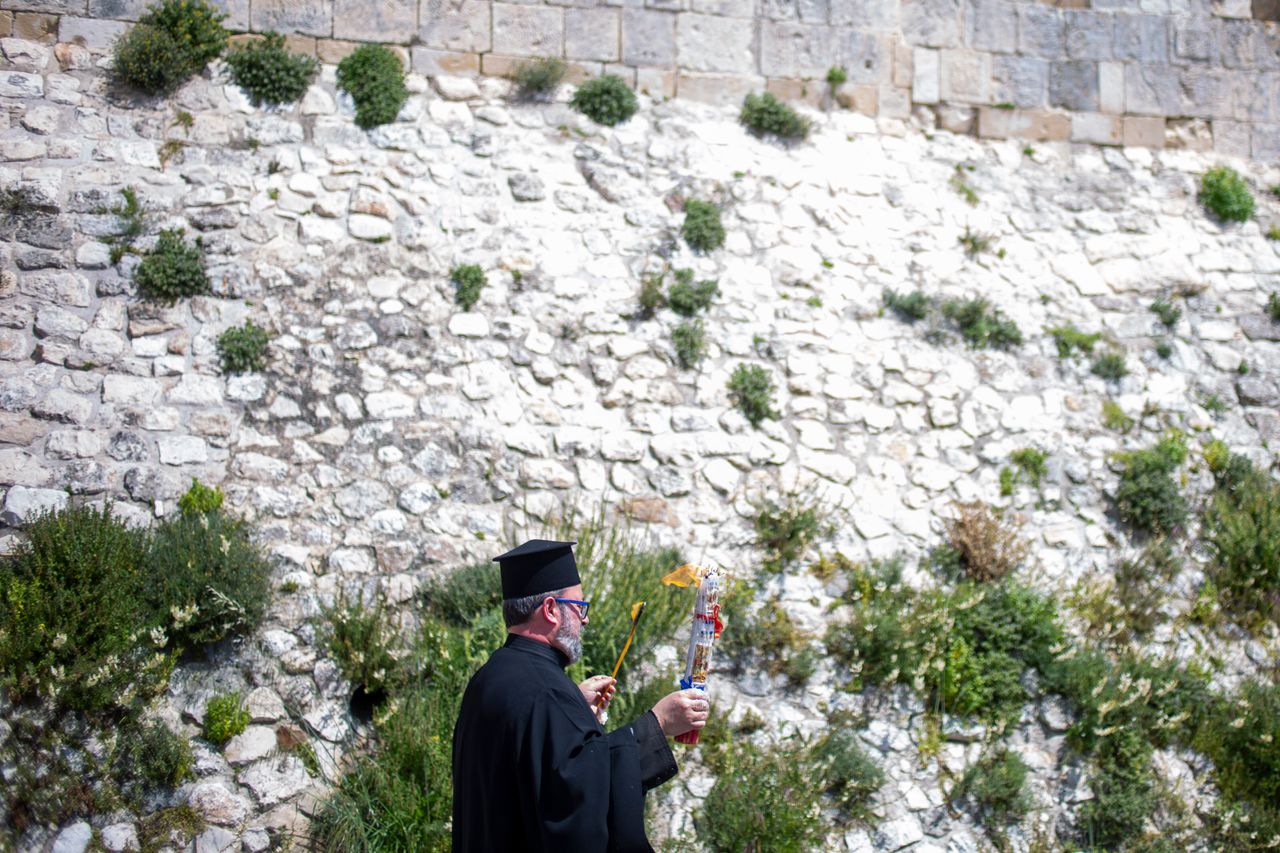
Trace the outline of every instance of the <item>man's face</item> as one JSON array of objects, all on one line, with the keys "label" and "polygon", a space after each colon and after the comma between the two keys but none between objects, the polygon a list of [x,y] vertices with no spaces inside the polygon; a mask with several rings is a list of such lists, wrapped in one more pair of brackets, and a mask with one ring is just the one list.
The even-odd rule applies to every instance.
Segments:
[{"label": "man's face", "polygon": [[[576,605],[556,603],[561,621],[553,638],[552,644],[569,658],[571,664],[581,658],[583,650],[581,636],[584,622]],[[581,585],[576,585],[566,590],[560,597],[578,600],[583,600],[583,591]]]}]

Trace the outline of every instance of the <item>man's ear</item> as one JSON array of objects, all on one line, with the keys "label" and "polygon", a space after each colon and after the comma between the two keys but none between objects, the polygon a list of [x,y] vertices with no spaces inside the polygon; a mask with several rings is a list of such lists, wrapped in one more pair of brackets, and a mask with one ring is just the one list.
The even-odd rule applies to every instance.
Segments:
[{"label": "man's ear", "polygon": [[544,618],[549,623],[554,626],[558,627],[560,620],[558,603],[554,601],[553,597],[549,596],[541,602],[540,609]]}]

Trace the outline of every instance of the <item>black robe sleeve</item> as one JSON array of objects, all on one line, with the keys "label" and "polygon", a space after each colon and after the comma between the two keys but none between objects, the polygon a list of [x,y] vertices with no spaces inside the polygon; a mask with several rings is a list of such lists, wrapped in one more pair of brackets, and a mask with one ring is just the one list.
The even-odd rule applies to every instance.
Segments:
[{"label": "black robe sleeve", "polygon": [[638,750],[641,780],[644,792],[651,790],[677,775],[678,767],[668,741],[651,709],[634,721],[629,728],[633,731]]}]

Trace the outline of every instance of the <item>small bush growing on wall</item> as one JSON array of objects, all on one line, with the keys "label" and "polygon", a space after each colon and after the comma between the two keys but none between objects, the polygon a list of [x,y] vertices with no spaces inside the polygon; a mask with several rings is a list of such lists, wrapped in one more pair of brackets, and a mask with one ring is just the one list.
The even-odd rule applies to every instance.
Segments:
[{"label": "small bush growing on wall", "polygon": [[924,319],[929,313],[931,306],[930,300],[923,292],[918,290],[908,294],[899,294],[891,289],[884,289],[883,294],[883,303],[885,307],[892,311],[901,319],[909,323]]},{"label": "small bush growing on wall", "polygon": [[232,738],[244,732],[250,720],[250,715],[243,707],[241,694],[237,691],[212,697],[207,701],[203,726],[203,734],[206,740],[219,747]]},{"label": "small bush growing on wall", "polygon": [[792,107],[783,103],[769,92],[746,95],[740,115],[740,121],[755,136],[773,135],[786,140],[803,140],[809,132],[809,122],[798,114]]},{"label": "small bush growing on wall", "polygon": [[598,124],[609,126],[615,126],[630,119],[638,109],[638,103],[634,92],[620,76],[606,74],[583,83],[575,92],[570,102],[572,108],[582,113]]},{"label": "small bush growing on wall", "polygon": [[365,44],[343,59],[338,65],[337,80],[339,87],[351,94],[356,106],[355,122],[360,128],[368,129],[394,121],[408,97],[402,62],[396,53],[383,45]]},{"label": "small bush growing on wall", "polygon": [[178,503],[180,511],[185,515],[196,515],[213,512],[220,510],[224,501],[224,494],[220,488],[206,486],[193,477],[191,486],[185,494],[180,498]]},{"label": "small bush growing on wall", "polygon": [[203,0],[164,0],[159,5],[150,7],[147,12],[140,20],[141,24],[157,27],[169,33],[182,47],[194,71],[199,71],[205,64],[221,55],[226,46],[229,34],[221,23],[228,16],[215,6]]},{"label": "small bush growing on wall", "polygon": [[319,62],[312,57],[288,52],[285,48],[284,36],[274,32],[266,32],[263,40],[254,42],[230,52],[225,60],[231,69],[233,81],[245,91],[254,105],[272,105],[293,103],[301,98],[319,69]]},{"label": "small bush growing on wall", "polygon": [[1246,182],[1233,168],[1222,166],[1210,169],[1202,176],[1199,196],[1200,200],[1219,220],[1245,222],[1254,214],[1254,200]]},{"label": "small bush growing on wall", "polygon": [[397,682],[401,674],[397,654],[402,642],[382,600],[376,599],[369,605],[360,597],[353,600],[339,601],[334,607],[323,609],[320,630],[320,641],[337,663],[342,676],[356,685],[363,686],[367,693],[383,690]]},{"label": "small bush growing on wall", "polygon": [[518,64],[513,74],[516,91],[516,97],[522,100],[533,100],[546,98],[553,94],[565,77],[567,69],[566,63],[557,57],[543,57]]},{"label": "small bush growing on wall", "polygon": [[1204,514],[1204,535],[1214,557],[1208,573],[1221,592],[1225,607],[1251,628],[1280,617],[1280,483],[1252,466],[1245,457],[1230,454],[1223,462],[1210,461],[1217,486]]},{"label": "small bush growing on wall", "polygon": [[705,356],[707,348],[705,332],[701,319],[678,324],[672,331],[672,338],[679,363],[683,368],[690,369],[696,368]]},{"label": "small bush growing on wall", "polygon": [[721,221],[721,213],[719,207],[710,202],[690,198],[684,205],[685,219],[682,228],[682,235],[690,247],[696,252],[708,252],[723,246],[725,239],[725,231]]},{"label": "small bush growing on wall", "polygon": [[665,298],[663,290],[664,273],[654,273],[643,276],[639,296],[639,316],[643,319],[651,319],[659,308],[665,304]]},{"label": "small bush growing on wall", "polygon": [[216,339],[223,372],[229,374],[237,374],[263,370],[266,366],[266,352],[270,337],[266,330],[259,327],[250,320],[240,327],[229,328]]},{"label": "small bush growing on wall", "polygon": [[128,721],[120,730],[116,759],[118,775],[132,784],[126,784],[126,790],[139,786],[143,788],[174,788],[193,776],[194,759],[188,740],[174,733],[164,723],[157,721],[141,724]]},{"label": "small bush growing on wall", "polygon": [[696,818],[698,840],[717,853],[739,853],[746,850],[775,851],[779,853],[800,853],[820,847],[827,828],[818,817],[825,780],[815,770],[807,748],[802,751],[786,745],[761,747],[746,739],[724,746],[715,757],[717,780]]},{"label": "small bush growing on wall", "polygon": [[986,299],[978,297],[966,300],[953,299],[945,301],[941,307],[943,316],[952,321],[963,339],[973,348],[988,348],[1009,349],[1022,343],[1022,335],[1016,324],[998,309],[993,308]]},{"label": "small bush growing on wall", "polygon": [[760,365],[739,364],[732,373],[727,386],[736,405],[753,427],[757,427],[765,419],[776,419],[779,415],[773,407],[772,396],[774,385],[768,370]]},{"label": "small bush growing on wall", "polygon": [[956,504],[956,516],[945,522],[949,543],[958,553],[962,568],[968,577],[981,582],[1000,580],[1014,570],[1026,554],[1028,546],[1019,539],[1017,527],[1007,522],[992,508],[980,502]]},{"label": "small bush growing on wall", "polygon": [[113,73],[119,80],[148,94],[163,94],[171,91],[191,76],[201,71],[208,62],[221,54],[227,43],[228,33],[221,23],[227,16],[203,0],[165,0],[160,5],[150,7],[139,23],[116,42],[114,49]]},{"label": "small bush growing on wall", "polygon": [[170,229],[161,232],[155,248],[144,258],[135,271],[134,280],[140,294],[149,299],[171,303],[181,298],[199,295],[209,292],[210,287],[200,247],[183,240],[181,229]]},{"label": "small bush growing on wall", "polygon": [[1115,497],[1116,505],[1121,518],[1140,530],[1153,533],[1171,533],[1184,522],[1187,514],[1187,505],[1172,474],[1185,461],[1187,450],[1183,437],[1172,433],[1150,448],[1121,454],[1119,458],[1123,467]]},{"label": "small bush growing on wall", "polygon": [[966,798],[972,802],[982,822],[992,828],[998,828],[1022,818],[1031,805],[1024,789],[1028,770],[1025,763],[1017,753],[1003,749],[997,749],[985,755],[967,770],[951,794],[951,799]]},{"label": "small bush growing on wall", "polygon": [[676,313],[685,317],[692,317],[700,311],[707,309],[718,292],[718,284],[716,280],[705,280],[695,283],[693,279],[693,271],[688,269],[675,270],[676,282],[671,286],[667,298],[667,304]]},{"label": "small bush growing on wall", "polygon": [[450,277],[455,287],[455,296],[457,304],[465,311],[470,311],[479,300],[480,292],[487,283],[487,277],[480,265],[470,264],[457,265],[451,270]]},{"label": "small bush growing on wall", "polygon": [[1092,354],[1094,347],[1101,338],[1101,333],[1083,333],[1071,323],[1065,326],[1049,328],[1045,330],[1053,337],[1059,358],[1068,358],[1077,353]]},{"label": "small bush growing on wall", "polygon": [[1111,351],[1097,356],[1091,366],[1091,372],[1095,375],[1109,381],[1116,381],[1128,375],[1128,370],[1123,352],[1119,351]]},{"label": "small bush growing on wall", "polygon": [[833,526],[829,520],[830,510],[819,502],[803,500],[799,495],[791,494],[781,503],[768,499],[761,500],[755,505],[756,513],[753,525],[756,533],[756,543],[765,553],[763,566],[767,572],[781,572],[802,556],[806,549],[819,538],[833,532]]}]

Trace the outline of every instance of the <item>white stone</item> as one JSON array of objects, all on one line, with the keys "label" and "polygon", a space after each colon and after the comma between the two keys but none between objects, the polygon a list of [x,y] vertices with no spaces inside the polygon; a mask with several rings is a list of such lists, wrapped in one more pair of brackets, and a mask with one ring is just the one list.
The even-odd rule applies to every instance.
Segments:
[{"label": "white stone", "polygon": [[231,738],[224,748],[224,757],[232,766],[242,766],[266,757],[276,749],[277,741],[274,729],[268,726],[252,725],[246,728],[244,732]]},{"label": "white stone", "polygon": [[924,836],[919,820],[912,816],[907,815],[896,819],[881,823],[876,828],[874,838],[876,849],[888,853],[899,850],[922,840]]},{"label": "white stone", "polygon": [[416,401],[405,393],[394,391],[368,393],[364,399],[364,405],[372,419],[387,419],[411,417],[416,413]]},{"label": "white stone", "polygon": [[205,441],[199,437],[187,436],[160,437],[158,444],[160,459],[163,464],[174,465],[179,465],[191,463],[202,463],[208,461],[208,447]]},{"label": "white stone", "polygon": [[361,213],[352,213],[348,220],[348,229],[351,235],[359,239],[374,241],[383,241],[391,238],[394,232],[394,224],[383,218]]},{"label": "white stone", "polygon": [[140,846],[135,826],[131,823],[123,822],[105,826],[101,831],[101,838],[103,846],[110,851],[120,851],[139,850]]},{"label": "white stone", "polygon": [[311,779],[300,759],[293,754],[262,760],[250,766],[239,775],[239,782],[250,789],[261,807],[266,808],[290,798],[306,789],[311,783]]},{"label": "white stone", "polygon": [[64,828],[56,837],[50,849],[51,853],[84,853],[92,839],[92,829],[88,823],[83,821],[77,821]]},{"label": "white stone", "polygon": [[452,316],[449,321],[448,328],[450,333],[456,336],[462,337],[485,338],[490,334],[488,319],[482,314],[471,312],[460,312]]},{"label": "white stone", "polygon": [[469,77],[447,76],[441,75],[433,78],[434,86],[443,99],[454,101],[462,101],[478,98],[482,95],[474,78]]},{"label": "white stone", "polygon": [[179,380],[166,394],[166,399],[172,403],[198,405],[220,405],[223,401],[223,386],[219,379],[212,377],[194,374],[185,374]]},{"label": "white stone", "polygon": [[286,710],[278,694],[269,687],[257,687],[248,693],[244,701],[245,710],[250,714],[251,721],[256,723],[275,722],[285,717]]},{"label": "white stone", "polygon": [[14,485],[8,489],[0,516],[0,523],[13,527],[31,520],[42,512],[50,510],[55,511],[63,509],[67,502],[67,492],[62,490],[36,488]]},{"label": "white stone", "polygon": [[722,493],[733,493],[737,486],[742,473],[731,463],[724,459],[712,459],[703,469],[702,473],[706,480],[713,488]]},{"label": "white stone", "polygon": [[13,71],[0,71],[0,97],[21,98],[38,98],[44,95],[44,81],[40,74],[32,74]]},{"label": "white stone", "polygon": [[207,829],[198,835],[193,843],[192,853],[228,853],[234,848],[238,847],[236,834],[226,829],[214,826]]}]

